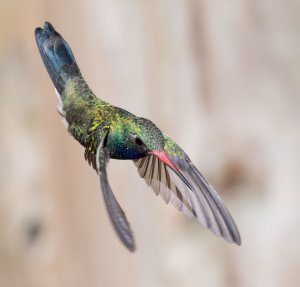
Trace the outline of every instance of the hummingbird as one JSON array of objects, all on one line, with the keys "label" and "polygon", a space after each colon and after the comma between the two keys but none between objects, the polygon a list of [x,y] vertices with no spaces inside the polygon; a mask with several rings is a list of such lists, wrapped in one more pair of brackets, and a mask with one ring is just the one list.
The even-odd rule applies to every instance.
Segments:
[{"label": "hummingbird", "polygon": [[58,98],[58,112],[65,120],[68,132],[85,148],[84,156],[87,161],[95,170],[99,176],[102,193],[109,218],[120,240],[130,251],[134,251],[136,246],[132,230],[124,212],[113,193],[107,178],[107,166],[109,159],[126,160],[132,160],[137,168],[139,174],[153,190],[156,195],[160,195],[166,203],[170,203],[176,208],[205,227],[211,230],[213,234],[224,239],[230,243],[241,244],[241,238],[237,226],[221,198],[212,186],[198,170],[189,157],[179,145],[163,132],[150,120],[133,114],[121,108],[115,106],[97,97],[89,87],[82,75],[69,45],[49,22],[45,22],[44,27],[35,29],[35,38],[42,59],[48,73],[55,87],[55,91]]}]

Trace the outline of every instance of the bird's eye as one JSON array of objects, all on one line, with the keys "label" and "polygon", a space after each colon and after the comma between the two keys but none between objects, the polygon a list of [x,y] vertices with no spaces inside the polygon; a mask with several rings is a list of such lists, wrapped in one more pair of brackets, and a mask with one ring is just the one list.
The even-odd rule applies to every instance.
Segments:
[{"label": "bird's eye", "polygon": [[137,135],[135,138],[135,143],[139,146],[143,146],[144,144],[144,143]]}]

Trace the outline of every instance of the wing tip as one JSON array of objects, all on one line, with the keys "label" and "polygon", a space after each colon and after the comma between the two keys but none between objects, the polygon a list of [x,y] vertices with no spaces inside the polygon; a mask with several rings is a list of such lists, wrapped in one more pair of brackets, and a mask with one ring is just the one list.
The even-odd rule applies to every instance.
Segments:
[{"label": "wing tip", "polygon": [[119,238],[124,245],[130,252],[134,253],[136,250],[136,245],[133,233],[130,227],[129,222],[128,225],[128,229],[124,232],[126,233],[121,232],[121,230],[115,228],[115,230]]},{"label": "wing tip", "polygon": [[240,246],[242,245],[242,241],[240,236],[238,233],[236,236],[228,238],[221,235],[220,237],[221,237],[227,242],[232,244],[236,244],[236,245]]},{"label": "wing tip", "polygon": [[241,237],[239,233],[238,232],[236,236],[233,240],[233,244],[234,243],[239,246],[243,245],[242,244],[242,240]]},{"label": "wing tip", "polygon": [[243,245],[242,244],[242,240],[238,229],[235,223],[233,222],[231,222],[235,225],[231,226],[228,226],[225,234],[224,231],[220,230],[220,232],[216,233],[215,231],[211,230],[215,235],[222,238],[229,243],[235,244],[239,246]]},{"label": "wing tip", "polygon": [[133,237],[131,242],[125,242],[123,241],[124,244],[130,252],[134,253],[136,250],[136,245],[133,239]]}]

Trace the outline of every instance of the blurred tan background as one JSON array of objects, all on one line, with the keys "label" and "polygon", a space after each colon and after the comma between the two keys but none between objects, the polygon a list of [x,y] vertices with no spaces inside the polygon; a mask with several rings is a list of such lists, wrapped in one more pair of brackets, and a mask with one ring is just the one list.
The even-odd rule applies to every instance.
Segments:
[{"label": "blurred tan background", "polygon": [[[0,287],[6,287],[107,286],[158,287],[165,286],[206,287],[299,286],[300,278],[300,131],[299,127],[300,117],[300,0],[279,1],[164,0],[33,1],[0,1]],[[155,196],[140,178],[131,162],[111,161],[109,167],[110,182],[131,223],[139,247],[135,254],[129,253],[118,240],[111,226],[104,207],[97,176],[84,160],[82,147],[68,135],[56,110],[57,102],[52,84],[39,56],[33,33],[46,20],[50,21],[71,45],[83,74],[94,91],[99,97],[141,116],[148,117],[182,146],[223,197],[239,226],[243,241],[242,247],[230,245],[218,239]]]}]

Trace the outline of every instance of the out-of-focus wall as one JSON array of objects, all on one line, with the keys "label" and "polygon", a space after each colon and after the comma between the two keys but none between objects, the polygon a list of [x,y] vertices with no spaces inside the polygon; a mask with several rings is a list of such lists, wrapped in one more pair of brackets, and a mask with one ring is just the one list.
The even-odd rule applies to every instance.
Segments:
[{"label": "out-of-focus wall", "polygon": [[[299,181],[300,159],[299,107],[300,103],[300,1],[251,1],[173,0],[133,1],[110,0],[90,1],[45,1],[29,0],[25,2],[2,0],[0,4],[0,286],[10,287],[155,286],[238,286],[298,286],[300,281],[300,208],[300,185]],[[34,28],[42,25],[45,20],[50,21],[71,45],[82,71],[93,90],[99,97],[152,120],[184,147],[199,168],[210,180],[224,199],[239,226],[243,241],[242,247],[232,246],[216,238],[156,197],[139,177],[132,163],[111,161],[109,167],[110,182],[131,223],[138,245],[137,253],[131,254],[123,247],[115,235],[105,211],[97,176],[84,160],[82,147],[67,134],[56,111],[56,100],[53,87],[40,58],[33,35]]]}]

